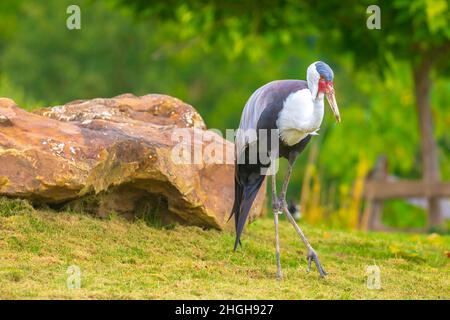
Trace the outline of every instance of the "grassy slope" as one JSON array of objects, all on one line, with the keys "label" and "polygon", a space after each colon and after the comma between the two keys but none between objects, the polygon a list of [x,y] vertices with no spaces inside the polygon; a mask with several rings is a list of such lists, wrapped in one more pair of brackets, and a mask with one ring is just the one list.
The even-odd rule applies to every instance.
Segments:
[{"label": "grassy slope", "polygon": [[[281,282],[275,280],[274,235],[272,219],[262,219],[248,226],[243,238],[243,249],[232,253],[233,234],[193,227],[177,226],[171,229],[152,228],[142,222],[130,223],[117,218],[101,220],[84,215],[36,211],[8,216],[0,216],[0,298],[6,299],[25,298],[147,298],[172,299],[176,298],[271,299],[313,299],[330,298],[334,299],[427,298],[450,299],[449,259],[445,255],[450,246],[450,236],[428,236],[328,231],[310,227],[304,228],[330,275],[325,279],[320,279],[316,270],[310,274],[306,273],[305,251],[291,226],[284,219],[281,223],[281,244],[282,264],[285,277]],[[381,267],[382,290],[369,290],[366,286],[366,267],[375,263]],[[82,289],[66,289],[66,270],[69,265],[79,265],[82,273]]]}]

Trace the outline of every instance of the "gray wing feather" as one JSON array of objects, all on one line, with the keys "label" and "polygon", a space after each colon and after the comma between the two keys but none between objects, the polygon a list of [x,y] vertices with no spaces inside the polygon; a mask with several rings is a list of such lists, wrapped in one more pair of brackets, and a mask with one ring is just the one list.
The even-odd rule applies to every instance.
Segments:
[{"label": "gray wing feather", "polygon": [[256,131],[257,124],[261,114],[268,105],[265,101],[265,94],[267,87],[272,83],[268,83],[255,91],[251,96],[247,102],[245,106],[242,114],[240,123],[238,131],[236,137],[236,154],[239,155],[245,148],[245,146],[257,140],[255,136],[245,133],[249,133],[251,129]]}]

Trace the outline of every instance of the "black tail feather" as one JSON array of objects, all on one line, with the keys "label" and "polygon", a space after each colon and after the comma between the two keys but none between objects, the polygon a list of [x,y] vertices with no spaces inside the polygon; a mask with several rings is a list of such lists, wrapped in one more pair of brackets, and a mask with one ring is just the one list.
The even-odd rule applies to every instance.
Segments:
[{"label": "black tail feather", "polygon": [[246,148],[244,152],[239,155],[236,159],[235,166],[235,195],[234,204],[228,222],[234,214],[235,220],[236,239],[235,241],[234,250],[236,251],[237,247],[241,244],[240,238],[253,203],[265,179],[265,175],[261,175],[262,164],[258,162],[253,164],[249,156],[249,148]]},{"label": "black tail feather", "polygon": [[[227,222],[228,224],[229,220],[233,217],[234,214],[235,220],[235,226],[239,225],[238,224],[239,214],[243,196],[243,191],[242,187],[239,183],[237,177],[237,170],[236,168],[235,183],[235,197],[233,207]],[[242,245],[240,239],[239,241],[239,245]],[[235,249],[233,250],[236,250],[236,246]]]},{"label": "black tail feather", "polygon": [[227,221],[228,223],[233,216],[238,217],[239,213],[239,210],[241,203],[243,195],[243,190],[237,178],[237,175],[238,171],[236,168],[235,179],[235,195],[233,207],[231,211],[230,215]]},{"label": "black tail feather", "polygon": [[244,228],[246,221],[253,203],[260,188],[264,180],[264,176],[260,176],[258,180],[254,183],[250,185],[244,187],[243,197],[238,214],[236,214],[235,221],[236,234],[236,238],[234,248],[235,252],[239,244],[241,244],[240,237]]}]

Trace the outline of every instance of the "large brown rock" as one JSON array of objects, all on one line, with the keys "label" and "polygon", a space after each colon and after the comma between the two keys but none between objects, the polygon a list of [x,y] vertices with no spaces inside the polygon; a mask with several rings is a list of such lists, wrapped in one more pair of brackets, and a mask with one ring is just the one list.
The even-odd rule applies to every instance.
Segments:
[{"label": "large brown rock", "polygon": [[[161,220],[165,223],[175,222],[206,227],[224,228],[230,211],[234,195],[234,168],[232,164],[200,162],[196,164],[174,162],[172,150],[179,142],[172,138],[174,131],[184,128],[189,137],[206,133],[204,122],[195,109],[179,100],[165,95],[149,95],[138,97],[128,94],[109,99],[97,99],[71,102],[65,105],[42,109],[31,113],[22,110],[10,99],[0,98],[0,194],[29,199],[36,203],[45,203],[56,208],[68,208],[86,211],[102,216],[115,212],[130,217],[141,217]],[[187,150],[223,150],[229,160],[233,157],[233,145],[215,134],[207,132],[212,142],[195,141],[195,143],[183,142]],[[263,212],[265,186],[258,196],[250,217],[259,216]]]}]

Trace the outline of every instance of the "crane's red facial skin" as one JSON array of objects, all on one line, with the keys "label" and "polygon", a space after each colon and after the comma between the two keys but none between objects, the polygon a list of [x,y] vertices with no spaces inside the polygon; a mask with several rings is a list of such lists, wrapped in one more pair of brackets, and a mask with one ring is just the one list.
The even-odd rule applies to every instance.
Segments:
[{"label": "crane's red facial skin", "polygon": [[335,97],[334,90],[333,82],[331,81],[326,81],[326,80],[322,78],[319,80],[318,87],[318,94],[320,93],[324,93],[335,116],[337,122],[339,123],[341,120],[339,111]]},{"label": "crane's red facial skin", "polygon": [[324,80],[326,79],[320,78],[318,85],[318,94],[320,93],[329,94],[333,93],[334,95],[334,90],[333,83],[332,81],[328,81]]},{"label": "crane's red facial skin", "polygon": [[320,78],[319,81],[318,86],[318,90],[317,95],[319,95],[321,93],[325,93],[327,89],[327,81],[324,80],[326,79]]}]

